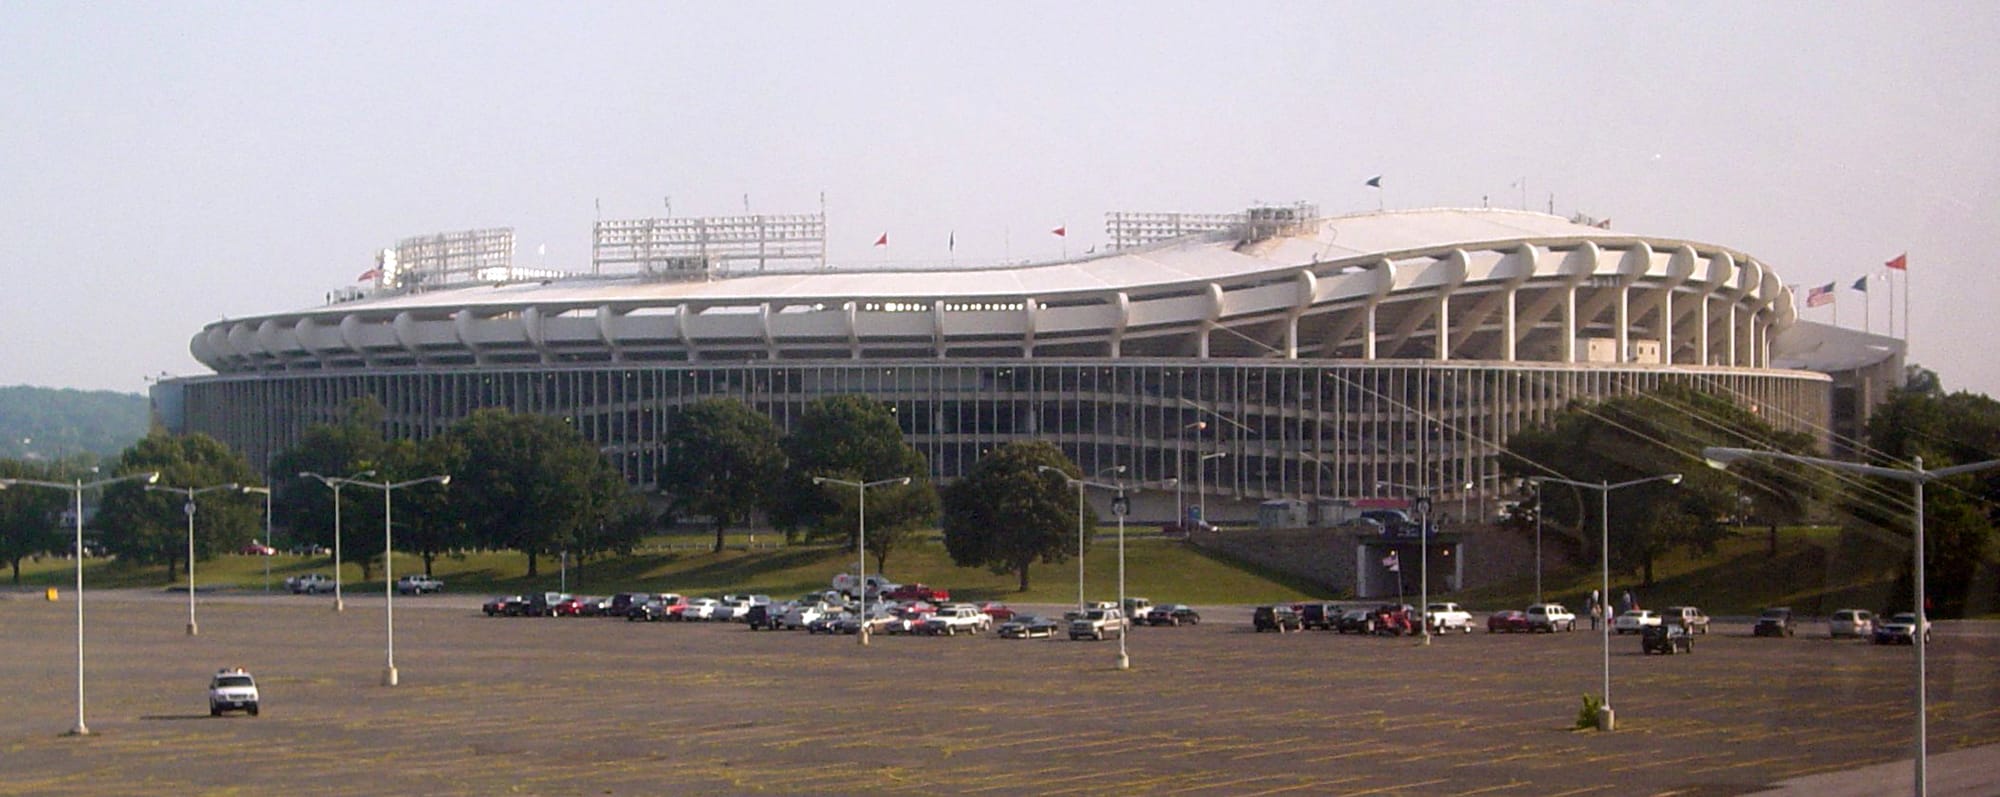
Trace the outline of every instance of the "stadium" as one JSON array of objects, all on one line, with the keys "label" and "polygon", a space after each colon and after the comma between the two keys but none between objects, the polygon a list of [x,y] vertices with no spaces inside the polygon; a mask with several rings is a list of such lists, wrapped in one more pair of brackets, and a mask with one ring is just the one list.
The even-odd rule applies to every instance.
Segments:
[{"label": "stadium", "polygon": [[1799,320],[1792,291],[1765,262],[1721,244],[1616,231],[1590,220],[1503,209],[1430,209],[1325,216],[1304,203],[1225,214],[1108,213],[1106,250],[1060,261],[973,266],[827,265],[823,214],[598,221],[589,270],[573,274],[516,268],[510,229],[413,237],[380,252],[368,287],[329,294],[325,306],[211,323],[192,338],[191,351],[214,374],[165,380],[154,388],[156,414],[171,432],[210,434],[264,464],[357,396],[378,398],[394,436],[428,437],[481,407],[562,416],[603,449],[636,488],[655,489],[661,451],[683,404],[712,397],[736,397],[788,427],[806,404],[822,396],[858,392],[888,403],[941,482],[963,474],[992,447],[1024,438],[1052,441],[1091,474],[1122,465],[1124,482],[1179,481],[1179,489],[1146,493],[1132,507],[1135,521],[1186,517],[1202,506],[1213,519],[1247,521],[1272,499],[1313,507],[1374,496],[1383,484],[1422,486],[1463,519],[1513,495],[1495,459],[1509,435],[1581,398],[1611,397],[1676,383],[1731,397],[1776,425],[1837,439],[1864,424],[1867,410],[1901,379],[1902,342]]}]

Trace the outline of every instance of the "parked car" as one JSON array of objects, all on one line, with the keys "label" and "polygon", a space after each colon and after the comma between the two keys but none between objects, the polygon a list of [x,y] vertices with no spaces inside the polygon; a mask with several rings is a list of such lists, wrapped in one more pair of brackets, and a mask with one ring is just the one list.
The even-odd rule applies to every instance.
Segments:
[{"label": "parked car", "polygon": [[1531,632],[1535,629],[1530,622],[1526,612],[1519,610],[1502,610],[1489,616],[1487,623],[1487,629],[1489,633],[1512,632]]},{"label": "parked car", "polygon": [[1425,619],[1434,633],[1440,633],[1456,629],[1462,633],[1470,634],[1472,626],[1471,614],[1455,602],[1430,603],[1424,613]]},{"label": "parked car", "polygon": [[1122,637],[1130,627],[1121,610],[1117,608],[1104,609],[1090,609],[1071,621],[1068,632],[1070,640],[1089,639],[1102,640],[1108,637]]},{"label": "parked car", "polygon": [[1373,609],[1368,607],[1351,607],[1342,610],[1335,619],[1334,629],[1338,634],[1373,634]]},{"label": "parked car", "polygon": [[[1916,620],[1915,613],[1897,613],[1887,619],[1876,624],[1871,640],[1876,644],[1914,644]],[[1931,639],[1931,622],[1926,618],[1922,634],[1927,645]]]},{"label": "parked car", "polygon": [[998,635],[1003,638],[1022,639],[1041,637],[1053,638],[1059,626],[1057,620],[1033,615],[1017,615],[999,626]]},{"label": "parked car", "polygon": [[690,601],[686,608],[682,613],[682,617],[687,620],[695,620],[708,621],[717,619],[718,611],[722,605],[717,599],[704,597]]},{"label": "parked car", "polygon": [[259,715],[260,695],[253,676],[240,668],[227,668],[218,671],[212,677],[208,689],[208,699],[211,716],[219,716],[226,711],[241,710],[251,716]]},{"label": "parked car", "polygon": [[585,616],[587,611],[586,605],[596,600],[587,596],[567,596],[563,599],[551,605],[550,616],[561,616],[576,617]]},{"label": "parked car", "polygon": [[1677,623],[1644,626],[1641,632],[1642,653],[1647,654],[1659,653],[1666,655],[1692,652],[1692,634],[1688,627]]},{"label": "parked car", "polygon": [[1372,614],[1373,634],[1401,636],[1417,633],[1417,629],[1414,608],[1406,604],[1400,605],[1383,604],[1375,608]]},{"label": "parked car", "polygon": [[643,606],[650,596],[645,593],[637,593],[623,592],[611,596],[607,609],[607,614],[629,618],[633,609]]},{"label": "parked car", "polygon": [[1692,633],[1707,634],[1711,619],[1701,612],[1699,608],[1690,606],[1670,606],[1660,612],[1662,625],[1679,626],[1687,629]]},{"label": "parked car", "polygon": [[1790,607],[1770,607],[1762,610],[1752,629],[1754,636],[1774,636],[1789,637],[1795,634],[1794,619]]},{"label": "parked car", "polygon": [[1017,612],[1004,603],[988,601],[977,604],[980,611],[986,614],[996,623],[1003,623],[1012,619],[1016,616]]},{"label": "parked car", "polygon": [[745,616],[745,621],[752,631],[763,629],[776,630],[782,628],[783,607],[773,604],[751,604]]},{"label": "parked car", "polygon": [[659,593],[648,596],[642,593],[637,595],[638,601],[624,614],[630,621],[643,621],[680,620],[685,619],[683,613],[689,608],[689,602],[678,593]]},{"label": "parked car", "polygon": [[284,586],[293,594],[315,594],[334,591],[335,587],[335,581],[332,577],[319,573],[313,573],[285,578]]},{"label": "parked car", "polygon": [[950,600],[949,590],[936,589],[920,583],[914,583],[897,586],[885,592],[882,597],[888,600],[897,602],[910,601],[922,601],[936,604],[945,602]]},{"label": "parked car", "polygon": [[1649,627],[1659,626],[1663,624],[1660,616],[1651,610],[1639,609],[1632,609],[1621,613],[1615,618],[1613,626],[1614,632],[1621,635],[1639,633]]},{"label": "parked car", "polygon": [[1537,631],[1553,632],[1558,630],[1568,632],[1575,630],[1576,616],[1560,603],[1542,603],[1531,605],[1525,610],[1531,629]]},{"label": "parked car", "polygon": [[247,544],[240,549],[239,553],[243,555],[264,556],[272,556],[276,554],[276,549],[259,542],[254,541]]},{"label": "parked car", "polygon": [[1829,616],[1829,634],[1834,638],[1872,638],[1875,626],[1875,616],[1869,610],[1855,609],[1838,609]]},{"label": "parked car", "polygon": [[1159,625],[1178,626],[1184,624],[1192,625],[1200,622],[1200,614],[1191,607],[1183,604],[1159,605],[1151,609],[1145,617],[1146,624],[1155,626]]},{"label": "parked car", "polygon": [[1120,607],[1125,617],[1129,618],[1135,623],[1143,622],[1153,605],[1150,599],[1142,597],[1128,597],[1122,600]]},{"label": "parked car", "polygon": [[426,575],[409,575],[398,579],[396,583],[396,589],[399,594],[407,595],[440,592],[444,587],[444,581]]},{"label": "parked car", "polygon": [[482,604],[482,611],[489,617],[504,614],[509,603],[518,604],[524,602],[525,597],[518,595],[510,596],[496,596]]},{"label": "parked car", "polygon": [[1341,608],[1337,604],[1313,602],[1295,605],[1294,610],[1298,612],[1303,627],[1330,630],[1334,628]]},{"label": "parked car", "polygon": [[777,622],[781,628],[793,630],[810,627],[814,622],[839,613],[844,610],[823,600],[813,601],[801,601],[790,604],[779,616]]},{"label": "parked car", "polygon": [[1280,605],[1257,606],[1253,611],[1253,629],[1257,632],[1270,630],[1282,633],[1286,631],[1300,631],[1304,628],[1301,616],[1289,606]]}]

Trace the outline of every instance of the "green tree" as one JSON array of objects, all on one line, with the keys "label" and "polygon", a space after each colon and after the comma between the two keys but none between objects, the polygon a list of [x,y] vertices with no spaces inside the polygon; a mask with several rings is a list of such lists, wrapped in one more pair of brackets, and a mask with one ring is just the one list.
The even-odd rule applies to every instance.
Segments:
[{"label": "green tree", "polygon": [[[1548,476],[1591,483],[1617,483],[1672,472],[1684,475],[1679,487],[1656,482],[1619,490],[1610,501],[1610,560],[1622,572],[1640,571],[1643,583],[1652,584],[1654,560],[1677,547],[1705,554],[1728,532],[1718,519],[1739,510],[1738,496],[1752,496],[1770,523],[1800,518],[1825,487],[1809,468],[1789,463],[1765,463],[1726,472],[1704,467],[1698,453],[1706,446],[1733,446],[1811,454],[1811,437],[1775,430],[1755,415],[1719,397],[1673,386],[1650,394],[1574,403],[1547,425],[1523,430],[1509,440],[1503,470],[1520,477]],[[1589,551],[1598,548],[1602,501],[1594,491],[1545,482],[1539,501],[1548,524],[1571,530]]]},{"label": "green tree", "polygon": [[[107,550],[122,559],[143,564],[164,564],[171,580],[176,563],[185,566],[188,535],[184,496],[165,491],[146,491],[140,485],[124,484],[108,487],[96,521]],[[251,467],[239,454],[207,435],[173,436],[155,432],[122,453],[115,471],[122,474],[156,470],[161,474],[156,486],[198,489],[230,483],[253,486],[259,481]],[[228,552],[261,534],[262,501],[247,500],[238,493],[216,491],[195,497],[194,549],[196,559],[207,559],[219,552]]]},{"label": "green tree", "polygon": [[722,550],[725,530],[748,519],[754,510],[767,504],[774,482],[785,473],[785,459],[774,423],[766,416],[733,399],[714,398],[696,402],[670,417],[664,460],[660,473],[661,489],[669,496],[670,512],[680,516],[705,516],[713,522],[716,536],[714,550]]},{"label": "green tree", "polygon": [[[1872,414],[1867,433],[1874,464],[1906,468],[1915,457],[1922,457],[1924,468],[1933,469],[1993,459],[2000,450],[2000,404],[1987,396],[1965,392],[1945,394],[1932,377],[1928,383],[1897,391]],[[1989,470],[1931,483],[1925,490],[1926,597],[1939,616],[1951,617],[1990,609],[1990,605],[1976,605],[1972,588],[1983,564],[1991,559],[1995,524],[2000,522],[2000,470]],[[1843,504],[1859,521],[1908,534],[1914,515],[1912,488],[1906,483],[1887,480],[1869,480],[1851,484]],[[1907,608],[1911,591],[1908,560],[1899,569],[1895,606]]]},{"label": "green tree", "polygon": [[[343,488],[337,493],[315,479],[298,476],[303,473],[315,473],[334,479],[380,470],[387,447],[382,431],[383,408],[372,396],[349,400],[336,423],[309,425],[295,446],[279,454],[274,461],[276,491],[273,497],[273,515],[282,519],[292,542],[334,547],[336,531],[340,532],[342,556],[347,559],[347,541],[355,541],[355,557],[362,565],[364,580],[372,573],[370,556],[382,550],[364,530],[381,528],[379,495],[372,501],[362,488]],[[340,499],[340,530],[335,528],[334,496]]]},{"label": "green tree", "polygon": [[538,558],[575,548],[586,532],[612,520],[627,488],[595,447],[562,419],[490,409],[478,411],[453,426],[445,436],[447,470],[452,476],[450,504],[473,537],[490,546],[520,551],[528,557],[528,577],[538,575]]},{"label": "green tree", "polygon": [[1083,553],[1077,549],[1075,492],[1064,480],[1037,470],[1049,466],[1072,478],[1080,478],[1080,469],[1055,446],[1042,440],[1005,444],[977,462],[967,475],[945,489],[943,496],[943,526],[945,546],[955,564],[965,567],[985,566],[994,574],[1017,574],[1020,592],[1029,589],[1029,567],[1036,562],[1059,564]]},{"label": "green tree", "polygon": [[[423,562],[425,575],[432,575],[435,558],[450,551],[472,545],[474,541],[451,503],[451,491],[458,481],[454,476],[454,485],[422,484],[396,490],[393,497],[394,543],[397,551],[417,554]],[[452,440],[440,437],[420,443],[409,440],[392,441],[384,447],[378,475],[371,480],[390,484],[439,475],[451,475],[450,466],[455,460]],[[380,553],[380,548],[369,545],[356,547],[372,555]],[[353,491],[364,494],[372,492],[365,488]],[[364,578],[368,577],[364,558]]]},{"label": "green tree", "polygon": [[941,505],[924,456],[906,443],[892,409],[883,402],[855,394],[822,398],[806,406],[793,432],[782,441],[790,465],[773,503],[786,509],[773,511],[810,523],[821,535],[838,535],[852,551],[859,535],[858,491],[836,485],[812,485],[812,477],[826,477],[864,483],[909,476],[909,485],[884,485],[870,490],[867,500],[868,550],[876,559],[877,572],[882,572],[891,553],[937,521]]},{"label": "green tree", "polygon": [[[21,581],[21,559],[38,554],[63,550],[73,543],[63,533],[57,520],[67,505],[65,492],[36,487],[16,487],[0,491],[0,556],[11,564],[14,584],[18,586]],[[55,476],[48,469],[14,460],[0,460],[0,478],[20,478],[56,482]]]}]

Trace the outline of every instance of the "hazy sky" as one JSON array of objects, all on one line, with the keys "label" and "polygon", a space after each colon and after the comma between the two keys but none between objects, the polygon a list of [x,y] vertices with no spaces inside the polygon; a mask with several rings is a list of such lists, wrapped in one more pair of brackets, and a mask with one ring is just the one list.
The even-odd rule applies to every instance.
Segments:
[{"label": "hazy sky", "polygon": [[[1757,256],[1798,286],[1839,283],[1839,323],[1860,327],[1863,297],[1846,286],[1904,250],[1911,260],[1913,360],[1940,372],[1947,387],[2000,395],[2000,358],[1993,353],[2000,275],[1977,252],[1994,244],[2000,186],[2000,4],[1317,4],[1055,3],[957,4],[95,3],[0,1],[0,222],[8,283],[0,300],[0,383],[142,391],[147,376],[201,374],[187,341],[212,320],[312,307],[372,265],[372,252],[410,235],[502,225],[517,229],[517,264],[584,269],[595,202],[607,218],[703,214],[812,211],[824,192],[833,260],[945,262],[950,235],[960,262],[1073,254],[1103,240],[1103,213],[1113,210],[1232,212],[1258,202],[1314,201],[1328,214],[1374,209],[1379,197],[1362,182],[1381,173],[1388,207],[1479,206],[1527,206],[1612,219],[1615,228],[1729,245]],[[1873,327],[1887,325],[1887,286],[1876,283]]]}]

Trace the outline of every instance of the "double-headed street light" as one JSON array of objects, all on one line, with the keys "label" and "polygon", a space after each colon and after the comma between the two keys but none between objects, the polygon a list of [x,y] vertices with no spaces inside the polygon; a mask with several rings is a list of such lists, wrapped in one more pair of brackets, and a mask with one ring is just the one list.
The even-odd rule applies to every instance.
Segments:
[{"label": "double-headed street light", "polygon": [[1927,793],[1927,718],[1926,629],[1928,621],[1925,605],[1925,579],[1926,559],[1924,533],[1924,488],[1929,481],[2000,467],[2000,460],[1990,460],[1926,471],[1921,457],[1913,457],[1910,469],[1887,467],[1795,455],[1776,451],[1712,447],[1703,449],[1703,458],[1710,466],[1723,469],[1740,460],[1750,458],[1784,460],[1910,483],[1913,487],[1915,506],[1913,525],[1913,609],[1916,621],[1911,634],[1916,654],[1916,716],[1914,770],[1914,793],[1920,797]]},{"label": "double-headed street light", "polygon": [[1209,517],[1206,511],[1205,464],[1209,460],[1227,457],[1228,451],[1220,451],[1201,456],[1197,461],[1198,479],[1197,495],[1200,511],[1202,528],[1207,528],[1210,523]]},{"label": "double-headed street light", "polygon": [[84,637],[83,570],[84,547],[83,540],[83,510],[82,495],[84,490],[130,480],[142,480],[149,484],[156,482],[160,476],[157,470],[85,483],[79,479],[71,483],[9,478],[0,478],[0,489],[18,485],[25,485],[70,491],[74,497],[73,514],[75,525],[74,551],[77,614],[76,619],[76,712],[76,725],[69,731],[69,735],[80,736],[91,734],[84,720]]},{"label": "double-headed street light", "polygon": [[448,473],[392,483],[364,481],[352,478],[337,480],[341,483],[381,490],[383,494],[385,547],[383,558],[387,647],[385,668],[382,681],[383,686],[396,686],[400,681],[394,658],[393,597],[394,593],[392,517],[391,497],[394,490],[427,483],[448,485],[452,479]]},{"label": "double-headed street light", "polygon": [[[1093,487],[1115,491],[1112,506],[1113,514],[1118,518],[1118,603],[1121,614],[1129,608],[1125,587],[1125,519],[1129,512],[1128,492],[1135,493],[1140,491],[1141,485],[1127,485],[1123,481],[1105,482],[1069,478],[1065,473],[1064,480],[1078,487],[1080,500],[1083,487]],[[1116,665],[1119,670],[1129,669],[1130,661],[1126,639],[1132,626],[1131,618],[1125,617],[1125,625],[1119,632],[1119,649]],[[1179,479],[1170,479],[1160,485],[1164,487],[1178,487]],[[1038,471],[1061,473],[1060,469],[1038,465]],[[1116,466],[1113,470],[1118,473],[1124,471],[1124,466]]]},{"label": "double-headed street light", "polygon": [[812,478],[814,485],[833,484],[854,487],[857,491],[857,513],[858,533],[857,550],[859,562],[858,567],[857,587],[860,597],[857,633],[859,644],[866,647],[869,643],[869,618],[867,612],[867,598],[865,530],[865,496],[868,488],[890,485],[908,485],[912,479],[908,476],[865,482],[818,476]]},{"label": "double-headed street light", "polygon": [[265,511],[264,516],[266,533],[263,552],[265,573],[264,582],[264,591],[268,593],[271,588],[271,558],[275,551],[272,545],[272,490],[267,487],[243,487],[240,491],[246,494],[262,494],[265,499]]},{"label": "double-headed street light", "polygon": [[188,621],[185,632],[191,636],[196,635],[194,564],[195,557],[194,536],[194,518],[196,511],[195,496],[214,491],[240,489],[240,484],[231,483],[195,488],[184,488],[160,486],[149,484],[144,488],[148,491],[167,492],[184,497],[183,512],[186,517],[187,535]]},{"label": "double-headed street light", "polygon": [[[1085,502],[1084,491],[1087,481],[1071,478],[1059,468],[1039,464],[1036,468],[1038,473],[1056,473],[1077,490],[1077,528],[1078,536],[1077,553],[1078,575],[1077,579],[1078,599],[1078,612],[1083,611],[1085,606],[1084,575],[1084,543],[1085,529],[1084,518]],[[1101,478],[1108,474],[1125,472],[1125,465],[1117,465],[1098,471],[1093,478]]]},{"label": "double-headed street light", "polygon": [[333,490],[334,526],[333,566],[335,585],[335,598],[334,607],[336,612],[344,611],[344,598],[342,592],[341,561],[341,506],[340,493],[341,487],[360,478],[375,475],[376,471],[370,468],[347,477],[329,477],[313,472],[300,472],[298,478],[313,478]]},{"label": "double-headed street light", "polygon": [[[1608,556],[1608,495],[1614,490],[1659,481],[1677,485],[1683,478],[1680,473],[1670,473],[1616,483],[1599,482],[1595,483],[1583,482],[1551,477],[1534,477],[1531,481],[1561,484],[1600,491],[1600,507],[1602,578],[1602,603],[1608,603],[1610,599]],[[1606,611],[1602,628],[1603,650],[1603,698],[1598,716],[1599,728],[1607,731],[1615,728],[1615,719],[1610,696],[1610,639],[1613,625],[1610,612]]]}]

